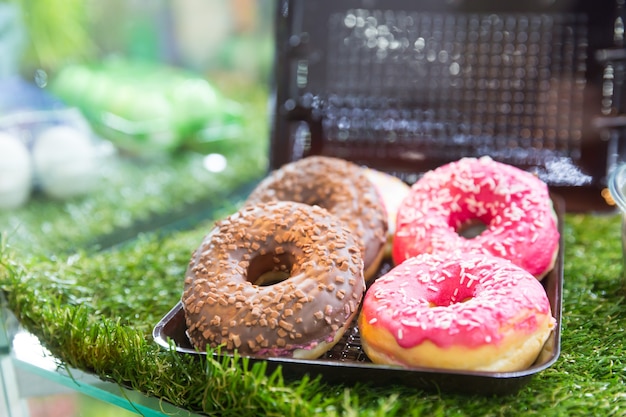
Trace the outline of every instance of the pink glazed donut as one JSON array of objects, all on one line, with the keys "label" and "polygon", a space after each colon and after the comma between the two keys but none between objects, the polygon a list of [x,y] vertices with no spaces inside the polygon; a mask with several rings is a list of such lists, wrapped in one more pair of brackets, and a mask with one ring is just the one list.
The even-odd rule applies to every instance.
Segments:
[{"label": "pink glazed donut", "polygon": [[[411,192],[403,201],[398,211],[392,256],[395,263],[399,264],[406,259],[422,253],[451,252],[457,251],[489,254],[507,259],[526,270],[540,280],[554,267],[559,247],[559,232],[557,228],[557,220],[546,184],[534,175],[515,167],[495,161],[488,157],[476,158],[466,158],[450,163],[428,172],[412,186]],[[486,228],[477,236],[468,239],[460,234],[464,227],[473,224],[483,224]]]},{"label": "pink glazed donut", "polygon": [[449,369],[505,372],[525,369],[535,361],[555,325],[547,295],[541,283],[528,272],[504,259],[482,254],[423,254],[406,261],[375,281],[367,291],[359,318],[361,341],[366,354],[374,363],[401,365],[407,367],[425,367]]}]

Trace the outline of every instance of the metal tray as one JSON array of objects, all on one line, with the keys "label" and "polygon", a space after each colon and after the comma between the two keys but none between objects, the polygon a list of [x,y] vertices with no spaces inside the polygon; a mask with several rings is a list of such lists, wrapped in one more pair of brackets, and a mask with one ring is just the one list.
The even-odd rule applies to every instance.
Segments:
[{"label": "metal tray", "polygon": [[[350,385],[359,382],[370,383],[374,385],[404,385],[421,389],[489,395],[494,394],[513,394],[527,383],[533,376],[554,364],[558,358],[560,353],[561,312],[562,308],[563,258],[564,249],[563,228],[564,202],[558,197],[553,196],[553,201],[559,222],[559,230],[561,235],[559,251],[555,267],[542,281],[550,302],[552,312],[556,320],[556,326],[534,364],[525,370],[513,372],[483,372],[447,370],[427,368],[407,368],[374,364],[367,357],[361,347],[360,337],[356,322],[346,332],[340,342],[318,360],[306,360],[286,358],[262,358],[250,357],[251,361],[267,361],[267,371],[271,372],[281,365],[284,378],[290,380],[300,378],[307,374],[313,377],[320,375],[325,382]],[[194,349],[187,337],[184,313],[180,301],[160,320],[153,330],[153,337],[156,343],[167,349],[172,341],[176,351],[182,354],[206,355],[206,353]],[[384,275],[392,266],[387,262],[381,266],[378,276]]]}]

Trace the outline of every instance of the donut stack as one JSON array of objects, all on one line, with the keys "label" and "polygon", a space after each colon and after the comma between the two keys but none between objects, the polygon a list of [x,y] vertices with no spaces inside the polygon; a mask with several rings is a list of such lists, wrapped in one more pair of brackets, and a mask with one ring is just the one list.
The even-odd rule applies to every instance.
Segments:
[{"label": "donut stack", "polygon": [[[461,159],[428,172],[412,186],[410,191],[399,206],[393,242],[392,255],[396,267],[373,283],[365,296],[359,322],[363,348],[372,362],[415,367],[505,372],[525,369],[535,361],[555,325],[547,295],[540,281],[554,267],[559,247],[559,232],[547,185],[530,173],[487,157]],[[477,227],[480,231],[467,236],[466,231]]]},{"label": "donut stack", "polygon": [[[535,360],[555,325],[541,280],[554,266],[559,246],[557,222],[546,184],[531,174],[488,158],[465,158],[426,173],[411,187],[391,175],[336,158],[313,156],[282,166],[258,184],[239,211],[216,223],[193,254],[186,274],[182,301],[190,340],[197,349],[220,346],[250,355],[313,358],[321,356],[337,342],[356,316],[364,350],[372,362],[413,367],[498,371],[511,371],[526,368]],[[385,275],[374,280],[384,257],[396,266]],[[468,230],[481,229],[470,237]]]},{"label": "donut stack", "polygon": [[367,177],[363,168],[344,160],[326,157],[310,157],[287,165],[273,172],[253,190],[242,209],[216,224],[194,253],[186,272],[182,302],[190,341],[198,349],[221,346],[245,354],[276,357],[317,358],[334,346],[358,313],[367,281],[373,278],[384,256],[387,237],[387,212],[374,185]]}]

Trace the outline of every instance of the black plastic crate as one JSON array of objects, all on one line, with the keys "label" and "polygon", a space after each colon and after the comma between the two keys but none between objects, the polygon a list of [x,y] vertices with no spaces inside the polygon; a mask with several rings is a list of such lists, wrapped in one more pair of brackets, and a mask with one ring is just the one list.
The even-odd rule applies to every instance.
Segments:
[{"label": "black plastic crate", "polygon": [[[457,0],[377,1],[373,0],[323,1],[282,0],[277,7],[275,94],[270,169],[312,154],[336,156],[388,172],[412,184],[424,171],[465,156],[490,155],[495,159],[536,173],[566,199],[568,210],[595,203],[605,204],[600,191],[606,187],[606,176],[618,160],[624,159],[622,85],[624,57],[622,8],[612,0],[585,1],[535,0],[525,2]],[[590,194],[593,200],[580,201],[580,194]]]}]

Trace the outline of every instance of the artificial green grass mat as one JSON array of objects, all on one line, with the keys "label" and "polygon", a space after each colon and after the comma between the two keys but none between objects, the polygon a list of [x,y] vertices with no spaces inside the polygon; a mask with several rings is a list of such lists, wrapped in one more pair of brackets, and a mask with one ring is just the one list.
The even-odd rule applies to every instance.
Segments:
[{"label": "artificial green grass mat", "polygon": [[[78,252],[62,256],[24,256],[5,243],[0,254],[0,283],[10,310],[14,312],[24,327],[36,335],[64,364],[91,372],[103,378],[172,403],[184,409],[214,415],[250,416],[369,415],[375,416],[434,415],[512,416],[533,414],[551,416],[622,415],[626,410],[626,349],[625,345],[626,311],[621,273],[620,216],[567,214],[564,227],[565,254],[561,354],[557,362],[531,379],[519,392],[503,397],[430,392],[395,386],[373,388],[360,382],[353,386],[327,385],[317,379],[286,382],[279,372],[267,375],[263,363],[253,365],[241,358],[217,360],[176,354],[157,347],[150,335],[153,327],[180,298],[183,275],[191,254],[212,223],[208,220],[189,230],[166,234],[143,234],[131,243],[96,253]],[[223,217],[236,207],[225,205],[215,217]]]}]

